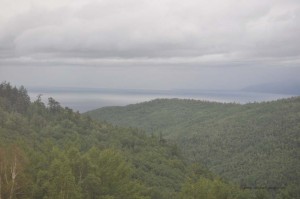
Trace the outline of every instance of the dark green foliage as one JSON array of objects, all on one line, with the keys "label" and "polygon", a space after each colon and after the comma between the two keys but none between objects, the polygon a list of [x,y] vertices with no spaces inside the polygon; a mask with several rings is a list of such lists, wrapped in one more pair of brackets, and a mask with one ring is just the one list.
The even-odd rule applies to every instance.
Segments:
[{"label": "dark green foliage", "polygon": [[25,113],[30,105],[30,98],[27,94],[27,91],[22,85],[19,89],[15,87],[12,87],[9,83],[5,82],[4,82],[0,84],[0,94],[1,98],[0,101],[0,105],[3,109],[12,112],[10,111],[14,111],[20,113]]},{"label": "dark green foliage", "polygon": [[293,199],[300,198],[300,185],[298,181],[297,185],[295,182],[295,184],[291,184],[288,186],[281,190],[280,191],[277,197],[277,199]]},{"label": "dark green foliage", "polygon": [[[0,198],[19,199],[106,199],[158,199],[181,198],[196,198],[189,196],[201,193],[207,193],[210,198],[224,198],[240,196],[236,198],[261,198],[262,194],[256,194],[251,191],[245,191],[225,182],[198,164],[191,165],[183,160],[183,156],[179,147],[174,143],[167,141],[163,134],[147,136],[143,131],[131,128],[116,127],[104,122],[100,123],[62,106],[51,97],[47,106],[43,103],[40,96],[35,101],[31,103],[23,87],[16,89],[5,83],[1,84],[0,107]],[[293,190],[288,189],[280,195],[295,194]],[[20,94],[19,101],[11,99]]]},{"label": "dark green foliage", "polygon": [[183,155],[193,162],[198,161],[205,165],[213,171],[226,178],[243,185],[255,187],[258,186],[284,186],[288,183],[300,182],[300,97],[292,98],[270,102],[254,103],[242,105],[238,104],[228,104],[191,100],[167,99],[160,99],[138,104],[121,107],[108,107],[88,112],[85,114],[100,121],[106,121],[121,126],[128,126],[137,127],[143,129],[149,134],[162,135],[169,142],[175,142],[183,151]]},{"label": "dark green foliage", "polygon": [[11,183],[3,184],[4,173],[0,180],[0,193],[1,199],[11,195],[15,198],[30,198],[34,199],[49,198],[123,198],[152,198],[157,195],[161,198],[168,198],[179,190],[185,178],[185,165],[174,146],[162,145],[157,137],[148,137],[142,132],[136,129],[114,127],[109,124],[96,122],[68,108],[61,107],[54,99],[50,98],[48,106],[44,105],[40,96],[34,102],[30,103],[25,112],[16,111],[17,102],[10,101],[11,92],[16,93],[10,85],[5,83],[6,94],[1,93],[0,101],[10,102],[8,109],[6,105],[0,104],[0,147],[1,151],[0,162],[4,164],[5,156],[12,153],[8,149],[15,144],[19,146],[18,150],[22,152],[20,157],[27,160],[26,166],[16,178],[18,182],[23,183],[23,176],[27,176],[26,186],[22,186],[17,190],[22,190],[22,195],[10,194]]},{"label": "dark green foliage", "polygon": [[[244,193],[241,190],[216,179],[212,180],[204,178],[201,178],[194,182],[192,181],[187,181],[183,186],[181,193],[179,194],[179,198],[182,199],[200,199],[204,198],[215,199],[232,199],[243,198],[242,194]],[[248,195],[247,198],[251,198]]]}]

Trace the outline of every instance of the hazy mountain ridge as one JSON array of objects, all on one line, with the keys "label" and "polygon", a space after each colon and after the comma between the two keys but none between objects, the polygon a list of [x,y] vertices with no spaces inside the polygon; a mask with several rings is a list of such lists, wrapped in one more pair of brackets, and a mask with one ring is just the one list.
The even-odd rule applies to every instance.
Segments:
[{"label": "hazy mountain ridge", "polygon": [[231,103],[228,104],[193,100],[163,99],[122,107],[111,107],[103,108],[88,112],[86,114],[96,119],[110,122],[117,125],[138,127],[144,129],[149,133],[159,134],[162,133],[165,138],[176,141],[190,159],[199,161],[203,163],[214,171],[227,178],[242,183],[249,183],[255,185],[281,185],[290,182],[296,182],[300,180],[299,167],[300,163],[299,158],[300,101],[300,97],[291,98],[269,102],[257,103],[252,103],[243,105]]}]

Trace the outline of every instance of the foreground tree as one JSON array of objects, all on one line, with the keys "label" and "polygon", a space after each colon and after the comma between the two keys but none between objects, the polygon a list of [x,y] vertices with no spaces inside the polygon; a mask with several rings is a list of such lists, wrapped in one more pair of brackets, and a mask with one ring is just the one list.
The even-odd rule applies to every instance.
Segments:
[{"label": "foreground tree", "polygon": [[[247,191],[242,190],[235,186],[228,184],[224,182],[219,179],[210,179],[202,177],[195,181],[191,179],[188,179],[186,183],[184,184],[180,193],[179,196],[180,199],[246,199],[257,198],[254,193]],[[267,197],[264,199],[268,199]]]},{"label": "foreground tree", "polygon": [[88,162],[89,173],[84,180],[84,190],[86,198],[92,199],[97,198],[112,198],[119,199],[126,198],[137,199],[148,198],[143,196],[145,192],[145,188],[137,182],[131,178],[131,169],[130,165],[126,162],[119,152],[115,150],[109,149],[101,151],[93,147],[86,155]]},{"label": "foreground tree", "polygon": [[28,188],[30,185],[30,179],[26,175],[25,171],[27,163],[27,159],[24,153],[20,148],[15,145],[11,145],[13,146],[0,147],[0,199],[5,199],[24,198],[28,197],[29,193],[28,192]]}]

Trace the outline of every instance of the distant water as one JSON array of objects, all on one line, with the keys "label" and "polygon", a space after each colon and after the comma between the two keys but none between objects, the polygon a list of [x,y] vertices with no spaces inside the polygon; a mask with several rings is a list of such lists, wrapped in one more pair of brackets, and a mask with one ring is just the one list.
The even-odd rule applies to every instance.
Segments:
[{"label": "distant water", "polygon": [[153,90],[131,89],[85,89],[65,88],[43,89],[32,88],[27,90],[32,100],[35,100],[38,95],[42,93],[42,99],[46,104],[48,97],[53,97],[56,101],[60,102],[62,106],[66,106],[76,111],[83,112],[106,106],[122,106],[151,100],[159,98],[169,98],[192,99],[221,102],[232,102],[244,104],[244,103],[268,101],[291,97],[293,95],[280,94],[260,93],[237,91],[219,91],[207,90],[203,91],[199,90]]}]

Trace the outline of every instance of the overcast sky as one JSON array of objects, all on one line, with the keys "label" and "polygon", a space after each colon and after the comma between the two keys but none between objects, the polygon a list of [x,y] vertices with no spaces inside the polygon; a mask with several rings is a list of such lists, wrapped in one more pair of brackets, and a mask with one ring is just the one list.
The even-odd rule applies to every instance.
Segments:
[{"label": "overcast sky", "polygon": [[35,0],[0,0],[0,80],[30,87],[37,86],[99,87],[104,88],[138,88],[161,89],[187,88],[191,89],[238,89],[250,85],[268,82],[300,82],[300,0],[294,0],[142,0],[51,0],[47,1]]}]

